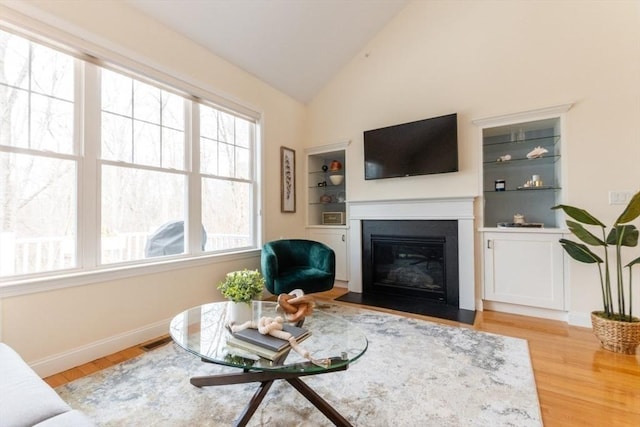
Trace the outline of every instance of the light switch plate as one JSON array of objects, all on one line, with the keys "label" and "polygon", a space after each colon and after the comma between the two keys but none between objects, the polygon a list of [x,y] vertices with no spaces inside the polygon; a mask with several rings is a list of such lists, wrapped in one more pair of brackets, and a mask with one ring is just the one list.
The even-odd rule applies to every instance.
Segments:
[{"label": "light switch plate", "polygon": [[630,191],[609,191],[609,205],[626,205],[631,199],[634,194]]}]

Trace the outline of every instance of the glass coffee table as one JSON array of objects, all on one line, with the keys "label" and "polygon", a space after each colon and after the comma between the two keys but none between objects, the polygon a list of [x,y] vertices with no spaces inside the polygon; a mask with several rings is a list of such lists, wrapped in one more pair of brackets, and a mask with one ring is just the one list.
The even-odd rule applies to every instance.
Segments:
[{"label": "glass coffee table", "polygon": [[[223,373],[209,376],[191,377],[190,382],[195,386],[200,387],[257,382],[261,384],[236,421],[235,426],[245,426],[257,409],[275,380],[285,380],[315,406],[338,427],[352,425],[325,400],[300,379],[300,377],[346,370],[349,365],[365,353],[368,343],[366,336],[359,328],[344,319],[326,312],[332,305],[323,303],[317,304],[312,315],[305,318],[304,325],[312,334],[300,343],[301,347],[310,352],[314,359],[324,359],[329,362],[328,366],[320,366],[309,361],[292,350],[277,360],[272,361],[227,345],[227,340],[232,336],[226,327],[228,315],[227,301],[207,304],[189,309],[175,316],[170,325],[170,335],[179,346],[199,357],[204,361],[241,369],[241,372]],[[278,315],[275,302],[256,301],[252,303],[254,321],[264,316],[273,317]]]}]

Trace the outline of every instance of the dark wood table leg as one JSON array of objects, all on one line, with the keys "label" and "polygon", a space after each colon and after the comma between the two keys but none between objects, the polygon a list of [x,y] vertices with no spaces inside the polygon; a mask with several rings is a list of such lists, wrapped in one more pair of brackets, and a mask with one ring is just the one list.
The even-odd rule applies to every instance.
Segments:
[{"label": "dark wood table leg", "polygon": [[351,427],[352,425],[337,411],[325,400],[300,379],[298,378],[287,378],[286,381],[290,384],[308,400],[338,427]]},{"label": "dark wood table leg", "polygon": [[246,406],[241,414],[234,424],[234,426],[239,427],[245,427],[257,409],[271,387],[274,381],[275,380],[271,380],[262,382],[254,394],[252,398]]},{"label": "dark wood table leg", "polygon": [[[246,426],[276,379],[286,380],[290,384],[338,427],[351,427],[350,423],[341,415],[325,400],[298,377],[308,376],[347,370],[348,365],[331,366],[325,370],[319,371],[312,370],[308,371],[301,370],[292,372],[274,371],[256,371],[246,370],[236,373],[225,373],[208,376],[192,377],[190,380],[191,384],[197,387],[202,387],[259,382],[260,385],[246,406],[234,425],[240,427]],[[311,367],[310,362],[299,363],[299,367]],[[343,359],[333,358],[337,362]]]}]

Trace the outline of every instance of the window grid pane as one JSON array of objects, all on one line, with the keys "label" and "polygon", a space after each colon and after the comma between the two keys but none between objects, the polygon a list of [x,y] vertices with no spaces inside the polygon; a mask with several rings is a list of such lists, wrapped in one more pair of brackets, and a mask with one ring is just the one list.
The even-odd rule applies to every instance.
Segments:
[{"label": "window grid pane", "polygon": [[133,164],[166,168],[185,170],[185,131],[184,113],[185,103],[184,98],[131,78],[106,69],[101,69],[102,81],[102,158],[106,160],[122,161]]},{"label": "window grid pane", "polygon": [[77,266],[76,253],[76,181],[77,162],[72,160],[64,160],[39,156],[0,152],[0,188],[4,188],[0,195],[0,245],[2,252],[0,259],[0,276],[24,275],[73,268]]},{"label": "window grid pane", "polygon": [[217,251],[235,248],[249,247],[253,245],[252,218],[253,214],[252,205],[252,185],[248,183],[229,181],[220,179],[202,178],[202,221],[207,233],[206,251]]},{"label": "window grid pane", "polygon": [[4,55],[0,60],[2,69],[0,81],[0,112],[3,118],[0,122],[0,145],[49,151],[62,154],[74,154],[74,148],[74,98],[75,60],[70,56],[36,44],[19,37],[0,30],[0,50]]},{"label": "window grid pane", "polygon": [[[0,125],[0,231],[0,277],[41,274],[72,269],[92,270],[100,265],[120,263],[135,264],[159,256],[189,254],[184,237],[189,204],[202,207],[202,234],[195,255],[203,251],[223,252],[256,247],[255,225],[256,215],[253,175],[254,122],[216,108],[200,105],[200,130],[189,129],[186,114],[192,101],[142,80],[98,67],[100,78],[77,81],[76,67],[96,67],[50,48],[0,30],[0,114],[5,118]],[[99,215],[100,230],[81,230],[84,236],[99,236],[101,245],[97,257],[79,258],[88,251],[78,245],[78,188],[100,195],[96,208],[82,215]],[[80,117],[85,129],[97,126],[101,136],[98,140],[84,140],[85,148],[75,142],[76,117]],[[89,98],[100,99],[98,120],[90,121],[98,112],[79,110],[76,102],[84,90]],[[202,193],[193,195],[186,190],[190,174],[202,175]],[[186,162],[189,150],[200,155],[201,171],[189,171]],[[79,166],[81,161],[99,163],[99,177],[78,175],[92,169]],[[200,144],[193,144],[185,136],[200,135]],[[100,188],[89,185],[78,186],[78,179],[85,183],[96,183]],[[82,149],[83,159],[76,152],[76,146]],[[15,148],[32,150],[25,153]]]},{"label": "window grid pane", "polygon": [[[79,158],[74,156],[75,100],[75,58],[0,30],[0,116],[4,118],[0,122],[0,198],[0,277],[40,274],[78,268],[77,252],[77,179]],[[14,148],[29,149],[27,153],[15,153]]]},{"label": "window grid pane", "polygon": [[244,119],[208,106],[200,105],[200,170],[202,174],[212,175],[220,177],[251,180],[253,175],[251,171],[252,141],[254,123]]},{"label": "window grid pane", "polygon": [[[185,203],[186,175],[166,173],[126,167],[102,165],[102,195],[101,262],[105,264],[142,260],[151,256],[147,256],[147,246],[151,245],[150,236],[168,222],[184,222],[186,208]],[[174,247],[175,240],[181,236],[170,235],[164,240],[168,247]],[[184,253],[184,249],[176,253],[162,253],[166,255]]]}]

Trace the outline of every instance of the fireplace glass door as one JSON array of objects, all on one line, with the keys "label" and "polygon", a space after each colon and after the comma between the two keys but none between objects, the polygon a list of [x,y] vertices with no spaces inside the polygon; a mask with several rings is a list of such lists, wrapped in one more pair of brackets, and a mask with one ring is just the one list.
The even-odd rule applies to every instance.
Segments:
[{"label": "fireplace glass door", "polygon": [[392,236],[380,236],[372,235],[373,278],[373,292],[379,292],[419,296],[442,301],[446,300],[445,275],[445,254],[444,249],[445,239],[441,237],[425,238],[419,238]]}]

